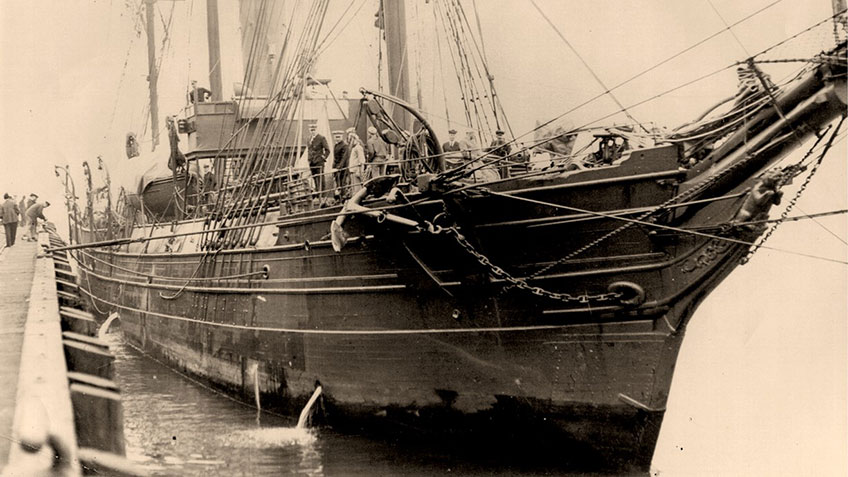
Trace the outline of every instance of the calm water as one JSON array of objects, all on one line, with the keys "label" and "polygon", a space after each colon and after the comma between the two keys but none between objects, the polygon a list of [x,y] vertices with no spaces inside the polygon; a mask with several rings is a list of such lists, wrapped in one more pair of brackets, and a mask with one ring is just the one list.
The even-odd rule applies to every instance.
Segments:
[{"label": "calm water", "polygon": [[128,457],[155,475],[196,476],[262,476],[295,475],[323,476],[348,475],[563,475],[562,470],[530,468],[532,464],[506,464],[477,457],[451,455],[430,450],[403,448],[362,437],[336,434],[327,429],[307,430],[295,429],[293,421],[265,413],[258,414],[255,409],[230,399],[176,373],[124,343],[118,333],[107,336],[116,354],[117,381],[121,388],[125,422],[124,427]]}]

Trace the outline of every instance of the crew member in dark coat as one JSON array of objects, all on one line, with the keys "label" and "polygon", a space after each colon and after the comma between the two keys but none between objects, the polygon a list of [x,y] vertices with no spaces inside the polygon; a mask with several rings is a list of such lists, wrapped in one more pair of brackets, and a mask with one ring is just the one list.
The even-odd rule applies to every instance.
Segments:
[{"label": "crew member in dark coat", "polygon": [[193,104],[196,102],[206,102],[210,100],[212,95],[212,91],[206,88],[201,86],[197,86],[197,81],[192,79],[191,85],[192,89],[188,92],[188,98],[189,102]]},{"label": "crew member in dark coat", "polygon": [[204,172],[202,179],[203,193],[203,201],[206,205],[213,203],[213,195],[217,187],[215,174],[212,171],[210,163],[203,166]]},{"label": "crew member in dark coat", "polygon": [[350,148],[343,138],[343,131],[333,131],[334,143],[334,159],[333,163],[335,181],[334,198],[345,200],[349,196],[348,191],[349,171],[348,167],[349,163]]},{"label": "crew member in dark coat", "polygon": [[315,185],[316,196],[319,196],[324,189],[323,184],[323,170],[326,159],[330,153],[330,150],[326,138],[317,133],[317,125],[312,123],[309,127],[310,137],[308,144],[308,160],[311,172]]},{"label": "crew member in dark coat", "polygon": [[438,162],[439,171],[444,171],[446,166],[456,167],[460,163],[462,158],[461,151],[461,146],[459,142],[456,138],[457,131],[453,129],[448,130],[449,137],[448,141],[443,144],[442,149],[444,154],[443,155]]},{"label": "crew member in dark coat", "polygon": [[509,166],[508,162],[505,158],[509,156],[511,152],[511,146],[504,140],[504,131],[500,130],[495,131],[496,136],[492,141],[486,152],[492,155],[494,159],[501,159],[499,162],[499,167],[501,178],[507,178],[509,175]]},{"label": "crew member in dark coat", "polygon": [[210,164],[206,164],[202,167],[204,168],[203,183],[203,187],[204,191],[209,192],[215,190],[216,186],[215,174],[212,172]]},{"label": "crew member in dark coat", "polygon": [[461,151],[460,145],[456,138],[457,131],[454,128],[448,131],[449,136],[449,140],[443,144],[442,151],[448,152],[457,151]]},{"label": "crew member in dark coat", "polygon": [[4,196],[4,201],[0,209],[0,213],[4,227],[6,238],[6,247],[12,247],[15,243],[15,241],[20,212],[18,205],[10,195],[7,192]]}]

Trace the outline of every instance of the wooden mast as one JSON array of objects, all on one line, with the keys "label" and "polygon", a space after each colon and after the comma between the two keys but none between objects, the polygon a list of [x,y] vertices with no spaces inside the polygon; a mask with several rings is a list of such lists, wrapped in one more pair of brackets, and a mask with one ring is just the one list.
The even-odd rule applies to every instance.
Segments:
[{"label": "wooden mast", "polygon": [[[409,82],[406,23],[405,2],[401,0],[382,0],[381,5],[383,16],[387,58],[389,91],[391,95],[401,99],[406,102],[411,102]],[[402,108],[392,107],[392,118],[402,129],[409,129],[408,116]]]},{"label": "wooden mast", "polygon": [[846,4],[848,4],[845,0],[832,0],[832,6],[835,17],[834,18],[834,22],[835,28],[840,25],[844,28],[848,28],[848,13],[846,13]]},{"label": "wooden mast", "polygon": [[155,29],[153,7],[155,0],[145,0],[148,59],[148,77],[150,101],[150,113],[152,140],[152,147],[153,151],[159,143],[158,104],[158,94],[157,90],[158,76],[158,71],[156,66],[155,47]]},{"label": "wooden mast", "polygon": [[[158,91],[157,87],[158,81],[158,68],[156,64],[155,25],[153,7],[157,0],[144,0],[145,8],[147,44],[148,68],[148,79],[149,85],[151,130],[152,146],[153,151],[159,143],[159,128]],[[173,1],[181,1],[179,0],[170,0]]]},{"label": "wooden mast", "polygon": [[212,101],[222,101],[223,97],[222,90],[222,74],[221,72],[219,27],[218,0],[207,0],[207,27],[208,45],[209,67],[209,73],[211,96]]}]

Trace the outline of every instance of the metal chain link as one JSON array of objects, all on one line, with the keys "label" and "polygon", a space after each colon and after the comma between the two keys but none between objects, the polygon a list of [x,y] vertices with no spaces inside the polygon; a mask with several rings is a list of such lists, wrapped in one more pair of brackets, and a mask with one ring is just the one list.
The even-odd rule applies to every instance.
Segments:
[{"label": "metal chain link", "polygon": [[[537,295],[568,303],[578,302],[585,303],[591,301],[602,302],[620,299],[623,294],[614,292],[591,295],[584,294],[576,296],[566,293],[560,293],[554,292],[530,285],[527,280],[514,277],[500,267],[491,263],[490,259],[475,249],[471,243],[454,227],[445,227],[444,231],[453,235],[458,244],[470,254],[476,258],[479,263],[488,269],[491,274],[510,283],[511,287],[516,287]],[[636,220],[641,221],[674,203],[687,200],[731,172],[747,163],[754,156],[749,156],[746,160],[740,161],[717,174],[698,183],[688,190],[669,199],[655,208],[640,215]],[[635,222],[629,222],[616,229],[572,252],[553,263],[526,277],[530,279],[536,278],[555,267],[612,237],[634,225]]]},{"label": "metal chain link", "polygon": [[575,303],[603,302],[617,300],[621,298],[624,294],[616,292],[611,292],[592,295],[586,294],[576,296],[571,294],[554,292],[535,286],[530,285],[526,280],[519,278],[513,276],[502,268],[492,263],[490,259],[480,252],[454,227],[450,227],[444,230],[455,238],[458,244],[488,270],[490,274],[509,283],[513,287],[528,291],[534,295],[568,303]]},{"label": "metal chain link", "polygon": [[[470,254],[494,276],[509,282],[512,287],[528,291],[535,295],[569,303],[577,302],[582,303],[611,301],[620,299],[623,295],[616,292],[612,292],[593,295],[584,294],[575,296],[567,293],[557,293],[538,287],[530,285],[526,279],[516,278],[500,267],[492,263],[490,259],[476,249],[454,226],[447,227],[443,230],[452,235],[460,246]],[[686,191],[670,198],[661,204],[637,217],[636,221],[643,221],[662,210],[673,204],[687,200],[710,186],[728,174],[745,165],[756,155],[749,156],[715,175],[705,179]],[[750,257],[785,219],[800,196],[809,183],[822,161],[842,123],[841,121],[804,183],[789,204],[779,220],[764,237],[742,260],[743,265]],[[551,264],[526,277],[532,279],[592,248],[634,225],[637,222],[628,222],[570,253]],[[803,161],[810,156],[819,141],[817,141],[799,163]]]},{"label": "metal chain link", "polygon": [[[832,144],[833,140],[838,132],[844,120],[844,117],[837,126],[831,137],[814,164],[806,178],[794,196],[789,202],[779,218],[750,250],[740,260],[740,264],[744,265],[748,263],[753,255],[757,252],[776,230],[786,219],[805,190],[813,177],[822,163]],[[807,153],[795,166],[800,172],[800,164],[812,154],[813,150],[818,143],[818,140]],[[783,184],[788,183],[786,179]]]},{"label": "metal chain link", "polygon": [[783,59],[757,60],[753,61],[754,64],[771,64],[794,63],[811,63],[820,64],[839,65],[845,61],[841,58],[833,58],[822,55],[817,55],[816,57],[810,58],[787,58]]}]

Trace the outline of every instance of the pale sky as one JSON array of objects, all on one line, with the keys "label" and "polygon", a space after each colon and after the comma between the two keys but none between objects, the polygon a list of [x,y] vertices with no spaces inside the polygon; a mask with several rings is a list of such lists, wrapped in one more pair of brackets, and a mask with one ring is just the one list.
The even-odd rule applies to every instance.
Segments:
[{"label": "pale sky", "polygon": [[[844,475],[846,471],[846,317],[846,266],[763,249],[715,290],[694,317],[682,350],[653,467],[665,475]],[[102,155],[112,170],[122,167],[124,134],[130,130],[142,133],[146,119],[146,36],[132,8],[139,0],[2,0],[0,12],[0,190],[14,194],[37,192],[55,204],[46,215],[58,219],[62,212],[60,184],[53,173],[53,164],[69,164],[82,187],[80,162]],[[571,1],[537,0],[541,8],[608,87],[617,84],[725,27],[707,0]],[[516,133],[522,133],[603,90],[527,0],[477,0],[487,56],[506,112]],[[784,0],[733,29],[740,42],[726,32],[618,90],[615,96],[626,106],[742,59],[832,14],[830,0]],[[161,116],[177,113],[184,105],[184,95],[190,78],[206,84],[204,0],[161,1],[157,8],[157,55],[164,52],[159,88]],[[317,77],[331,77],[336,91],[375,85],[377,35],[372,23],[377,0],[363,0],[366,4],[319,61]],[[631,111],[638,120],[673,127],[694,117],[707,106],[733,93],[736,86],[732,69]],[[783,225],[767,244],[773,247],[841,260],[848,258],[845,215]],[[799,214],[848,208],[845,141],[836,146],[795,210]],[[408,9],[410,34],[425,39],[415,52],[421,63],[425,107],[437,114],[444,109],[439,71],[435,71],[431,5],[420,2]],[[221,0],[225,91],[240,77],[234,1]],[[773,0],[711,0],[725,21],[730,24],[770,4]],[[606,97],[566,118],[573,126],[602,116],[615,107]],[[331,25],[349,2],[333,1],[326,21]],[[170,44],[162,50],[163,27],[174,7]],[[773,78],[780,78],[792,65],[766,66]],[[444,133],[447,124],[436,117],[437,132]],[[785,190],[790,198],[800,181]]]}]

